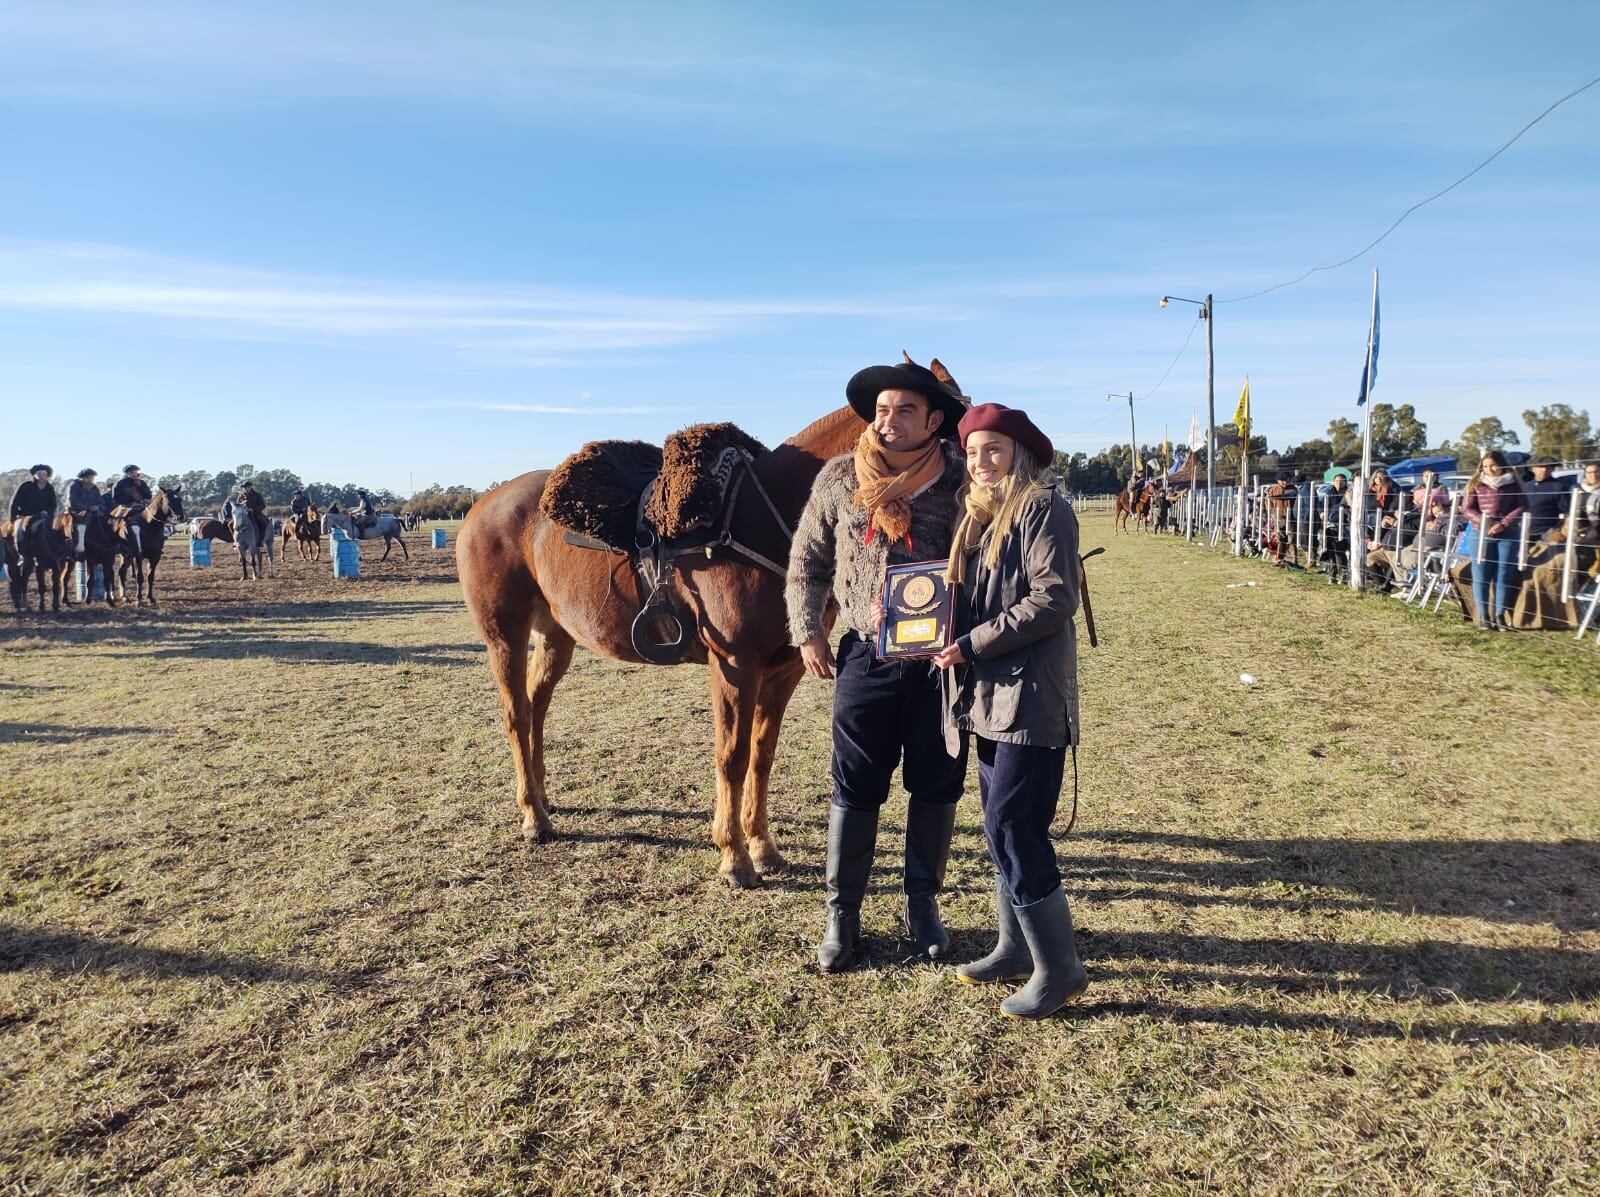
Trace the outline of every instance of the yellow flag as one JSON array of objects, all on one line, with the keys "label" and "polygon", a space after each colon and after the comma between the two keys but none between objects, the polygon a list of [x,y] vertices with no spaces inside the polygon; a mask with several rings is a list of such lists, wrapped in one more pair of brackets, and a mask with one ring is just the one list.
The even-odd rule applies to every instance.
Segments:
[{"label": "yellow flag", "polygon": [[1238,431],[1244,446],[1248,450],[1250,434],[1250,404],[1249,381],[1247,374],[1234,418],[1234,422]]}]

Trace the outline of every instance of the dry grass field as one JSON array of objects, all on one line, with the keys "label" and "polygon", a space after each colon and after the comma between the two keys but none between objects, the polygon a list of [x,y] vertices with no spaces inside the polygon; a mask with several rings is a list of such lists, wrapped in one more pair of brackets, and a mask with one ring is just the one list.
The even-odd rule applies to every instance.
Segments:
[{"label": "dry grass field", "polygon": [[[909,963],[894,932],[901,806],[891,804],[865,920],[874,943],[869,967],[836,979],[815,974],[826,792],[828,685],[804,681],[787,725],[774,786],[773,824],[795,871],[751,894],[725,888],[709,843],[709,727],[703,670],[629,668],[580,653],[552,711],[550,783],[561,839],[539,848],[521,842],[496,700],[445,549],[379,565],[370,544],[358,583],[291,560],[279,581],[251,584],[170,561],[163,610],[0,620],[0,1191],[199,1193],[1571,1193],[1600,1191],[1600,657],[1559,637],[1493,636],[1173,540],[1137,537],[1090,564],[1103,645],[1084,654],[1083,813],[1061,851],[1093,985],[1080,1006],[1037,1027],[997,1018],[998,992],[957,985],[947,969]],[[981,952],[992,925],[990,877],[973,788],[963,803],[945,910],[962,954]],[[1110,522],[1093,519],[1085,543],[1106,542]]]}]

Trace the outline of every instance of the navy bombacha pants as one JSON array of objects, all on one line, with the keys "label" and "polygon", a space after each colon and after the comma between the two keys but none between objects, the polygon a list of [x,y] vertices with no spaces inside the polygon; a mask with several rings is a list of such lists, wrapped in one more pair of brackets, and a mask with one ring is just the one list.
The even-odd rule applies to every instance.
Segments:
[{"label": "navy bombacha pants", "polygon": [[1067,749],[992,741],[976,735],[979,779],[985,833],[992,860],[1018,906],[1030,905],[1051,895],[1061,885],[1061,877],[1049,831],[1055,816],[1064,773]]},{"label": "navy bombacha pants", "polygon": [[953,760],[945,749],[942,728],[942,699],[937,673],[926,659],[879,660],[871,643],[852,630],[843,636],[835,659],[836,681],[833,699],[832,804],[855,810],[878,810],[887,798],[896,765],[902,765],[902,778],[912,802],[939,805],[956,804],[964,786],[966,750]]}]

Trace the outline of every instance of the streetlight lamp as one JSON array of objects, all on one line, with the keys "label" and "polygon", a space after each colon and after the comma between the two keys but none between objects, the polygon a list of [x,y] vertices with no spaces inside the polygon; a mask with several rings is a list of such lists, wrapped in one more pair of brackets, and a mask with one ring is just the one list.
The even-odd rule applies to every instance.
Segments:
[{"label": "streetlight lamp", "polygon": [[1140,464],[1135,432],[1133,402],[1133,394],[1131,391],[1125,395],[1121,393],[1107,393],[1106,399],[1125,399],[1129,407],[1130,429],[1130,459],[1134,476],[1141,474]]},{"label": "streetlight lamp", "polygon": [[1208,495],[1215,483],[1214,464],[1216,447],[1215,428],[1213,336],[1213,297],[1209,292],[1203,301],[1171,296],[1162,296],[1159,305],[1163,310],[1173,301],[1195,304],[1199,307],[1199,318],[1206,322],[1207,380],[1208,410],[1207,455],[1207,483]]}]

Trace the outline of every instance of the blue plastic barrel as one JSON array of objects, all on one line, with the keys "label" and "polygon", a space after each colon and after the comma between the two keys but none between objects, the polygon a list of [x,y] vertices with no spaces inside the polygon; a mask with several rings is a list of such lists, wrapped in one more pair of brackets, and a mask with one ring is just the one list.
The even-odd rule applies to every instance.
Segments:
[{"label": "blue plastic barrel", "polygon": [[87,575],[86,563],[80,562],[75,565],[75,591],[78,602],[103,601],[106,597],[103,567],[97,564],[94,568],[92,580]]},{"label": "blue plastic barrel", "polygon": [[347,536],[342,529],[334,529],[330,535],[330,552],[334,578],[359,578],[360,568],[359,545]]},{"label": "blue plastic barrel", "polygon": [[212,564],[211,541],[205,538],[192,538],[189,543],[189,556],[191,567],[210,567]]},{"label": "blue plastic barrel", "polygon": [[446,547],[447,541],[447,533],[442,529],[433,529],[431,533],[431,546],[436,549]]}]

